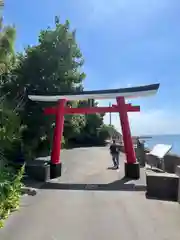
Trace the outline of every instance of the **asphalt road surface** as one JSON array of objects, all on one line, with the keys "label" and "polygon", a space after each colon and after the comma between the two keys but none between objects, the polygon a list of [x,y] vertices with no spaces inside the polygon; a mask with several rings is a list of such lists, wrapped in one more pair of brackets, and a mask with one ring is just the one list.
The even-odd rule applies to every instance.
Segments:
[{"label": "asphalt road surface", "polygon": [[[145,198],[145,177],[142,169],[142,176],[140,180],[126,182],[123,178],[123,167],[120,171],[114,170],[108,170],[107,167],[111,165],[111,160],[107,148],[83,148],[81,149],[69,150],[62,152],[63,166],[63,176],[59,179],[46,184],[38,192],[36,196],[29,196],[23,197],[20,211],[13,213],[7,221],[4,229],[0,230],[0,239],[3,240],[98,240],[114,240],[118,239],[127,240],[180,240],[180,206],[176,203],[164,201],[150,200]],[[123,164],[123,160],[124,156],[121,157],[121,167]]]}]

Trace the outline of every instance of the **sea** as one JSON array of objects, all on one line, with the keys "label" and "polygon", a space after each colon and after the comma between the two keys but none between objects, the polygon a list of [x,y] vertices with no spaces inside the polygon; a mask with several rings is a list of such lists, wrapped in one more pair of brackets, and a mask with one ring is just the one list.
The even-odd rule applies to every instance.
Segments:
[{"label": "sea", "polygon": [[145,147],[150,148],[148,149],[152,149],[156,144],[165,144],[172,145],[172,148],[170,152],[174,154],[180,155],[180,135],[176,134],[178,135],[154,135],[149,137],[151,138],[144,138],[145,142]]}]

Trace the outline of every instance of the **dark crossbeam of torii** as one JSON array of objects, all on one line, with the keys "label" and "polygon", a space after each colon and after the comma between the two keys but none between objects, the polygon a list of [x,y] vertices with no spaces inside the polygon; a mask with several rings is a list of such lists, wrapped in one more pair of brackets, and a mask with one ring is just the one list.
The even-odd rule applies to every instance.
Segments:
[{"label": "dark crossbeam of torii", "polygon": [[[150,85],[127,88],[105,90],[91,91],[86,91],[78,93],[61,93],[61,95],[49,96],[43,96],[29,95],[28,97],[33,101],[53,102],[57,102],[57,106],[44,109],[45,114],[52,114],[56,115],[56,123],[54,131],[53,146],[51,154],[51,178],[61,176],[61,163],[60,159],[61,143],[63,133],[64,123],[64,114],[87,114],[98,113],[115,112],[119,113],[120,117],[120,121],[121,125],[123,138],[124,148],[126,154],[125,171],[125,176],[132,178],[139,178],[139,166],[136,160],[131,134],[128,117],[128,112],[140,112],[140,106],[134,106],[125,103],[125,98],[134,98],[144,96],[152,95],[156,93],[159,87],[159,84],[152,84]],[[94,107],[72,108],[66,105],[67,101],[72,101],[92,99],[111,99],[116,97],[117,105],[113,105],[108,107]]]}]

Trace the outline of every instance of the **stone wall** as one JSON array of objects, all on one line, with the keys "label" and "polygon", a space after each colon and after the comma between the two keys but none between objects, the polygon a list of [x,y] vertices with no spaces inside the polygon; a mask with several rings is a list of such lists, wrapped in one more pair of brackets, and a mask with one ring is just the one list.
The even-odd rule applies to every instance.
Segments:
[{"label": "stone wall", "polygon": [[[180,165],[180,156],[170,153],[168,154],[164,157],[164,159],[165,171],[169,173],[175,173],[176,171],[177,166]],[[158,159],[154,156],[149,156],[151,155],[147,156],[146,154],[146,160],[147,163],[152,165],[153,166],[161,168],[161,167],[159,159]],[[125,153],[124,152],[124,148],[125,147],[121,146],[121,152]],[[146,153],[150,152],[150,150],[148,149],[145,150]],[[135,151],[137,154],[137,150],[135,147]]]},{"label": "stone wall", "polygon": [[[170,153],[168,154],[164,157],[164,165],[165,169],[164,170],[169,173],[175,173],[176,171],[177,166],[180,165],[180,156],[173,154]],[[147,155],[146,158],[146,162],[152,164],[150,165],[155,166],[157,165],[158,168],[161,168],[161,165],[159,159],[158,159],[154,156]],[[148,149],[147,152],[149,152]]]},{"label": "stone wall", "polygon": [[175,173],[176,171],[177,166],[180,165],[180,156],[173,154],[167,154],[164,158],[165,167],[165,171],[169,172],[170,173]]}]

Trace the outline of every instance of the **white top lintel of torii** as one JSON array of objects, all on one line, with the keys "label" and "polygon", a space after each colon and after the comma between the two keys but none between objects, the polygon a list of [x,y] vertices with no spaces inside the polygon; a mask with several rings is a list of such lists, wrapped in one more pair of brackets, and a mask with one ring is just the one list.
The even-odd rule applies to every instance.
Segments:
[{"label": "white top lintel of torii", "polygon": [[112,99],[118,97],[133,98],[150,96],[156,94],[159,88],[159,84],[150,84],[152,85],[148,85],[133,87],[115,89],[103,90],[89,91],[85,91],[78,93],[62,93],[59,95],[53,95],[49,96],[43,95],[28,95],[28,98],[33,101],[52,102],[56,102],[61,99],[65,99],[71,101],[93,99]]}]

